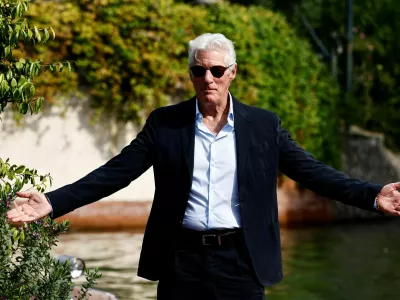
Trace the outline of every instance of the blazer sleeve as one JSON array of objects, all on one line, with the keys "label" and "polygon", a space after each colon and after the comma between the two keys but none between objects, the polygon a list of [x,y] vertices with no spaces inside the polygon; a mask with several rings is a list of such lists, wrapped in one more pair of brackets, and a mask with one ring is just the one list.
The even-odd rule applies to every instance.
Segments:
[{"label": "blazer sleeve", "polygon": [[278,117],[276,117],[277,123],[277,142],[279,150],[279,169],[281,172],[302,185],[306,188],[311,190],[325,197],[337,200],[350,205],[375,212],[379,212],[374,207],[375,199],[377,195],[383,187],[382,185],[374,184],[358,179],[349,178],[348,176],[317,160],[311,155],[299,146],[291,137],[289,132],[281,127],[281,123]]},{"label": "blazer sleeve", "polygon": [[75,209],[101,199],[127,186],[147,170],[153,163],[153,158],[155,135],[154,112],[148,118],[145,125],[142,130],[132,142],[121,151],[121,153],[114,157],[102,166],[96,169],[74,183],[67,185],[46,194],[53,208],[52,218],[56,218],[74,210]]}]

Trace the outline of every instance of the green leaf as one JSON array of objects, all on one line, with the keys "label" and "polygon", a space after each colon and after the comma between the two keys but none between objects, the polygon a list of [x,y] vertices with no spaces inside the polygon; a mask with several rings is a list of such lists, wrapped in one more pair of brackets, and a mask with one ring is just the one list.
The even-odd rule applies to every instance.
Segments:
[{"label": "green leaf", "polygon": [[41,41],[41,36],[39,32],[39,31],[35,25],[34,27],[34,31],[36,40],[39,42]]},{"label": "green leaf", "polygon": [[5,57],[8,57],[10,53],[10,48],[11,50],[10,45],[6,46],[4,49]]},{"label": "green leaf", "polygon": [[24,230],[21,230],[20,235],[20,243],[24,243],[25,239],[25,234]]},{"label": "green leaf", "polygon": [[28,6],[26,2],[23,2],[24,10],[24,12],[28,11]]},{"label": "green leaf", "polygon": [[11,82],[11,87],[13,87],[17,86],[17,82],[15,78],[13,78]]},{"label": "green leaf", "polygon": [[8,165],[4,164],[2,166],[2,176],[6,174],[7,170],[7,166]]},{"label": "green leaf", "polygon": [[13,77],[13,73],[11,69],[8,69],[7,73],[6,74],[6,78],[8,81],[12,79]]},{"label": "green leaf", "polygon": [[20,106],[20,113],[22,114],[26,114],[29,108],[29,106],[27,102],[23,102]]},{"label": "green leaf", "polygon": [[9,86],[7,80],[3,80],[1,83],[1,92],[2,94],[6,93],[9,89]]},{"label": "green leaf", "polygon": [[11,15],[11,17],[13,20],[16,19],[17,15],[17,11],[18,13],[17,8],[18,7],[14,7],[12,10]]},{"label": "green leaf", "polygon": [[15,89],[14,88],[12,94],[14,99],[20,99],[21,97],[20,92],[18,88]]},{"label": "green leaf", "polygon": [[16,6],[16,16],[19,17],[21,16],[21,10],[22,6],[21,8],[21,3],[17,3],[19,4]]},{"label": "green leaf", "polygon": [[15,65],[18,71],[19,69],[19,71],[23,68],[23,64],[19,61],[15,63]]},{"label": "green leaf", "polygon": [[35,73],[34,67],[35,67],[33,62],[32,62],[29,68],[29,73],[30,77],[33,77],[34,75],[34,71]]},{"label": "green leaf", "polygon": [[16,240],[19,232],[17,232],[19,231],[15,229],[14,231],[13,229],[13,239]]},{"label": "green leaf", "polygon": [[15,171],[15,173],[20,174],[25,170],[25,166],[22,165],[18,167]]},{"label": "green leaf", "polygon": [[43,42],[49,41],[48,40],[50,36],[49,33],[47,29],[44,29],[44,38]]},{"label": "green leaf", "polygon": [[44,100],[44,98],[42,97],[38,97],[37,101],[36,99],[35,108],[35,113],[38,113],[40,111],[42,104]]},{"label": "green leaf", "polygon": [[32,83],[29,89],[30,98],[31,96],[32,98],[35,94],[35,87]]},{"label": "green leaf", "polygon": [[54,41],[55,37],[55,33],[52,27],[51,26],[49,27],[52,33],[53,39]]},{"label": "green leaf", "polygon": [[7,171],[7,176],[9,180],[13,180],[15,177],[13,172],[9,171],[8,173]]},{"label": "green leaf", "polygon": [[15,40],[18,41],[21,30],[17,29],[16,32],[15,36]]}]

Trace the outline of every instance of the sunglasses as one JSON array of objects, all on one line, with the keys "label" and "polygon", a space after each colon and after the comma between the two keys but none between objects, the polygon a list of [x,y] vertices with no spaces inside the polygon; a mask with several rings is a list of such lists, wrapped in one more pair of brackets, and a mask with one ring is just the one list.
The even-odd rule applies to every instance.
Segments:
[{"label": "sunglasses", "polygon": [[227,69],[234,65],[235,64],[231,64],[231,65],[227,67],[221,66],[213,66],[210,68],[206,68],[202,66],[198,65],[197,65],[190,67],[190,70],[192,74],[196,77],[202,77],[205,75],[206,71],[206,70],[210,70],[211,74],[216,78],[218,78],[222,77]]}]

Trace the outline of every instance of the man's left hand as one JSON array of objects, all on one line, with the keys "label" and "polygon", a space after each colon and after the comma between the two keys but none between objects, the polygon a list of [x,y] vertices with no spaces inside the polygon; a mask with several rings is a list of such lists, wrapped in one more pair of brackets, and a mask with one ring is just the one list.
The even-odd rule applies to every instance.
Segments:
[{"label": "man's left hand", "polygon": [[400,216],[400,191],[399,193],[400,186],[400,182],[396,182],[398,183],[392,183],[384,186],[380,192],[378,196],[377,202],[379,210],[387,214],[395,216]]}]

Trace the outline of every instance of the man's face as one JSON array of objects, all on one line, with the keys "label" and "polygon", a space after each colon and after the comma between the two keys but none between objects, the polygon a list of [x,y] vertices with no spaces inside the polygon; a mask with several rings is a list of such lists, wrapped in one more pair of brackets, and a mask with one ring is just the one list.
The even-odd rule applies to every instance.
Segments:
[{"label": "man's face", "polygon": [[227,101],[228,91],[230,83],[235,77],[237,65],[232,66],[232,71],[226,70],[224,74],[219,78],[213,76],[209,68],[216,66],[222,66],[226,67],[224,60],[226,54],[224,51],[208,50],[201,50],[197,52],[197,59],[194,65],[202,66],[207,69],[203,77],[195,77],[190,71],[190,77],[194,87],[198,101],[202,104],[208,106],[222,104]]}]

